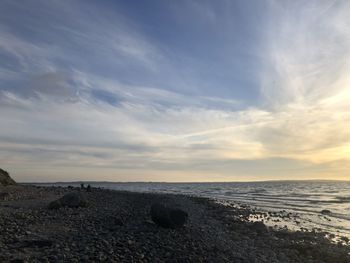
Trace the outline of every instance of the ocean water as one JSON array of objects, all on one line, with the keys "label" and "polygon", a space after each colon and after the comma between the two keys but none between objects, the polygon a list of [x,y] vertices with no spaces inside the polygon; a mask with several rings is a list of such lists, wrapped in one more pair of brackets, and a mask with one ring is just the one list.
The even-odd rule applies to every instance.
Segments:
[{"label": "ocean water", "polygon": [[[248,205],[252,208],[264,212],[282,212],[284,215],[289,214],[290,216],[281,221],[271,220],[264,220],[268,225],[282,227],[286,226],[291,229],[296,230],[304,228],[330,232],[338,236],[346,236],[350,238],[350,181],[269,181],[267,182],[238,182],[216,183],[123,183],[97,182],[89,182],[92,186],[105,188],[109,189],[142,192],[171,193],[209,197],[225,203],[242,204]],[[332,214],[326,215],[321,214],[321,210],[330,210]],[[81,183],[64,183],[64,185],[74,185],[79,186]]]}]

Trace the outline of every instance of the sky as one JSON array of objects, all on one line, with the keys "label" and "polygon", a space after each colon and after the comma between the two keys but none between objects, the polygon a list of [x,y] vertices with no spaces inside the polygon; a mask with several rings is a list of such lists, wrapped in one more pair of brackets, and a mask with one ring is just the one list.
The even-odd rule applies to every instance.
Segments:
[{"label": "sky", "polygon": [[238,181],[306,179],[350,179],[350,1],[318,0],[314,1],[232,0],[160,0],[140,1],[134,0],[102,1],[34,0],[21,1],[1,0],[0,8],[0,167],[7,170],[19,182],[36,182],[88,180],[109,181]]}]

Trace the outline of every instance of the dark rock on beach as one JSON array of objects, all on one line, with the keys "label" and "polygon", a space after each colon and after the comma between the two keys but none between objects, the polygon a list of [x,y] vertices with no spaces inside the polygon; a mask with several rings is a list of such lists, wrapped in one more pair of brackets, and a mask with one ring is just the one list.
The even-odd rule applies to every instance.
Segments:
[{"label": "dark rock on beach", "polygon": [[49,209],[58,209],[62,207],[67,207],[74,208],[81,207],[85,207],[87,204],[86,197],[85,199],[84,195],[78,192],[74,192],[66,194],[64,196],[57,200],[51,202],[48,206]]},{"label": "dark rock on beach", "polygon": [[186,223],[188,216],[188,214],[184,211],[180,209],[176,208],[169,207],[164,204],[158,203],[156,203],[151,206],[150,214],[152,219],[156,224],[165,228],[177,228],[182,226]]},{"label": "dark rock on beach", "polygon": [[266,225],[264,223],[260,222],[253,222],[251,228],[251,229],[255,231],[259,234],[262,234],[267,233],[268,230],[267,229]]},{"label": "dark rock on beach", "polygon": [[8,172],[0,168],[0,185],[5,186],[11,185],[15,185],[16,183],[10,176]]},{"label": "dark rock on beach", "polygon": [[47,247],[51,247],[53,245],[53,241],[52,240],[42,239],[31,239],[27,240],[23,240],[21,246],[24,247],[40,247],[38,248]]},{"label": "dark rock on beach", "polygon": [[0,192],[0,200],[7,200],[9,196],[9,193],[5,192]]},{"label": "dark rock on beach", "polygon": [[326,209],[325,209],[321,211],[321,214],[326,215],[330,215],[331,213],[331,211]]}]

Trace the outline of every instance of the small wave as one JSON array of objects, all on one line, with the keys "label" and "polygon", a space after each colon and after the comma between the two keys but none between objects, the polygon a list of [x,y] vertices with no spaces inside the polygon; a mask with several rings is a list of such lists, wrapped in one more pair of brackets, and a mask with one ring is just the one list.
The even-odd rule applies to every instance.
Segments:
[{"label": "small wave", "polygon": [[255,189],[252,191],[245,192],[248,194],[264,193],[268,192],[267,191],[267,190],[262,188],[258,188],[256,189]]},{"label": "small wave", "polygon": [[337,190],[324,190],[324,193],[339,193],[339,191]]},{"label": "small wave", "polygon": [[225,193],[223,194],[228,196],[237,194],[237,192],[233,191],[228,191],[224,192]]},{"label": "small wave", "polygon": [[303,198],[299,198],[288,195],[280,195],[274,194],[276,195],[270,194],[252,194],[230,193],[226,192],[225,194],[226,196],[230,196],[233,198],[247,198],[257,200],[262,200],[274,202],[288,201],[298,203],[308,203],[312,204],[323,203],[339,203],[339,201],[335,200],[327,200],[317,199]]},{"label": "small wave", "polygon": [[336,199],[339,201],[337,202],[344,203],[350,202],[350,196],[336,196]]}]

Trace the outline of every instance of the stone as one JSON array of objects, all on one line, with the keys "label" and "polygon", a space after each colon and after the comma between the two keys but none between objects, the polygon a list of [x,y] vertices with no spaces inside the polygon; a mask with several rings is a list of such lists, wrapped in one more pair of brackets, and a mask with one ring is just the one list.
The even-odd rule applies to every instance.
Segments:
[{"label": "stone", "polygon": [[8,172],[0,168],[0,185],[5,186],[12,185],[16,185],[16,183],[10,176]]},{"label": "stone", "polygon": [[153,222],[162,227],[167,228],[177,228],[183,226],[186,222],[188,218],[188,214],[184,211],[180,209],[176,208],[172,208],[160,203],[156,203],[151,206],[151,210],[150,212]]},{"label": "stone", "polygon": [[22,246],[25,247],[51,247],[53,245],[53,241],[52,240],[44,239],[35,239],[33,240],[24,240]]},{"label": "stone", "polygon": [[58,209],[62,207],[62,203],[61,205],[60,200],[54,200],[56,201],[52,201],[48,206],[49,209]]},{"label": "stone", "polygon": [[250,227],[259,234],[262,234],[267,232],[268,231],[266,226],[263,222],[255,221],[257,222],[253,222],[252,226]]},{"label": "stone", "polygon": [[325,209],[321,211],[321,214],[326,215],[330,215],[331,213],[331,211],[326,209]]},{"label": "stone", "polygon": [[9,193],[5,192],[0,192],[0,200],[2,200],[6,201],[8,199],[9,195]]},{"label": "stone", "polygon": [[48,205],[48,208],[51,209],[58,209],[62,207],[71,207],[69,208],[85,207],[87,204],[87,202],[84,196],[80,193],[76,192],[72,192],[65,195],[59,199],[52,202]]}]

